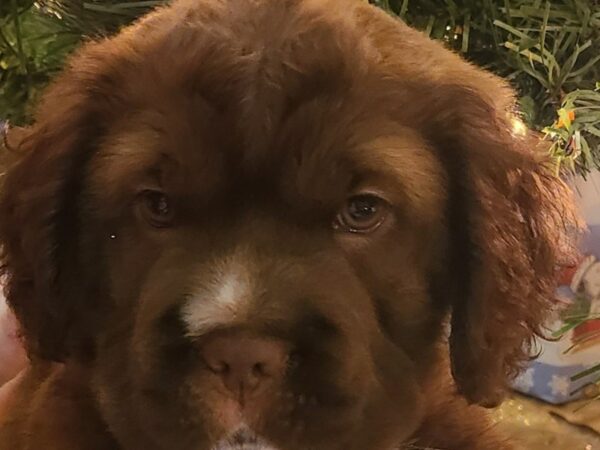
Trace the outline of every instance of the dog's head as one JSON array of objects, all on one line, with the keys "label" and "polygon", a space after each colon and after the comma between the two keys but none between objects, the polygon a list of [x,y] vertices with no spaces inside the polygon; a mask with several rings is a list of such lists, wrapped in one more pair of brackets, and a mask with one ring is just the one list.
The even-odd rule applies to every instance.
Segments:
[{"label": "dog's head", "polygon": [[[387,449],[409,436],[421,420],[425,378],[440,365],[439,348],[449,349],[456,387],[471,403],[494,404],[524,359],[552,297],[555,266],[563,261],[570,247],[567,231],[575,223],[566,186],[548,174],[536,154],[534,140],[511,133],[512,92],[499,81],[363,2],[194,0],[160,10],[114,38],[85,46],[46,95],[31,133],[18,145],[19,160],[3,182],[0,221],[8,300],[21,322],[29,352],[37,358],[76,362],[89,367],[103,416],[124,448],[231,449],[250,432],[279,449]],[[451,317],[449,342],[444,334],[446,318]]]}]

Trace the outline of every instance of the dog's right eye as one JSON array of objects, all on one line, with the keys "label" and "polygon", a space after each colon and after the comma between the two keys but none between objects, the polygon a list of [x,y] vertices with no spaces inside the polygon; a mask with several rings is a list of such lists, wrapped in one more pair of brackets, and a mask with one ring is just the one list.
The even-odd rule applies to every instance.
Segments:
[{"label": "dog's right eye", "polygon": [[151,225],[155,227],[161,228],[169,226],[172,224],[174,213],[169,197],[161,191],[147,190],[140,194],[140,207],[142,217]]}]

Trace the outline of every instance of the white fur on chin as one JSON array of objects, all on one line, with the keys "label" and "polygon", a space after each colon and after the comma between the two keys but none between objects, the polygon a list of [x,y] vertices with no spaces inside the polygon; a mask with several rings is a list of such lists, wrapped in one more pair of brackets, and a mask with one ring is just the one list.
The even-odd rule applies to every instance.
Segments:
[{"label": "white fur on chin", "polygon": [[212,450],[280,450],[270,445],[260,438],[248,428],[243,426],[236,431],[232,433],[217,444]]}]

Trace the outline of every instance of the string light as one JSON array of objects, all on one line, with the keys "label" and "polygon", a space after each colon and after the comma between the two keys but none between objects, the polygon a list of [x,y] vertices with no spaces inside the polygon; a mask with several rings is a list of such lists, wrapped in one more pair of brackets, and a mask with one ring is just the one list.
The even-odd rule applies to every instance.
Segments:
[{"label": "string light", "polygon": [[511,118],[512,130],[513,134],[520,136],[524,136],[527,134],[528,128],[524,122],[518,117],[516,116],[512,116]]}]

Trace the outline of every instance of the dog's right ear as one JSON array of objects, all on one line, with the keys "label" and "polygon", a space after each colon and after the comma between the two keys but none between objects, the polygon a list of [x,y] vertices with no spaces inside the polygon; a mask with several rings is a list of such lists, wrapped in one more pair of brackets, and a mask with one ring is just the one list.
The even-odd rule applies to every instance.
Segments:
[{"label": "dog's right ear", "polygon": [[30,128],[22,127],[16,127],[18,126],[11,127],[9,123],[5,123],[7,124],[0,126],[0,136],[2,136],[2,140],[1,144],[6,150],[10,150],[17,149],[21,143],[31,131]]},{"label": "dog's right ear", "polygon": [[76,344],[79,326],[76,312],[82,309],[85,296],[81,295],[80,286],[72,286],[75,280],[84,285],[79,276],[77,244],[78,238],[78,202],[86,164],[101,133],[109,102],[106,83],[109,78],[102,70],[104,55],[96,49],[101,44],[91,44],[73,60],[71,67],[49,88],[37,111],[35,125],[27,129],[12,129],[7,131],[1,151],[6,162],[4,174],[0,179],[0,247],[2,251],[2,274],[5,278],[5,292],[7,301],[17,317],[29,356],[58,361],[66,359]]}]

